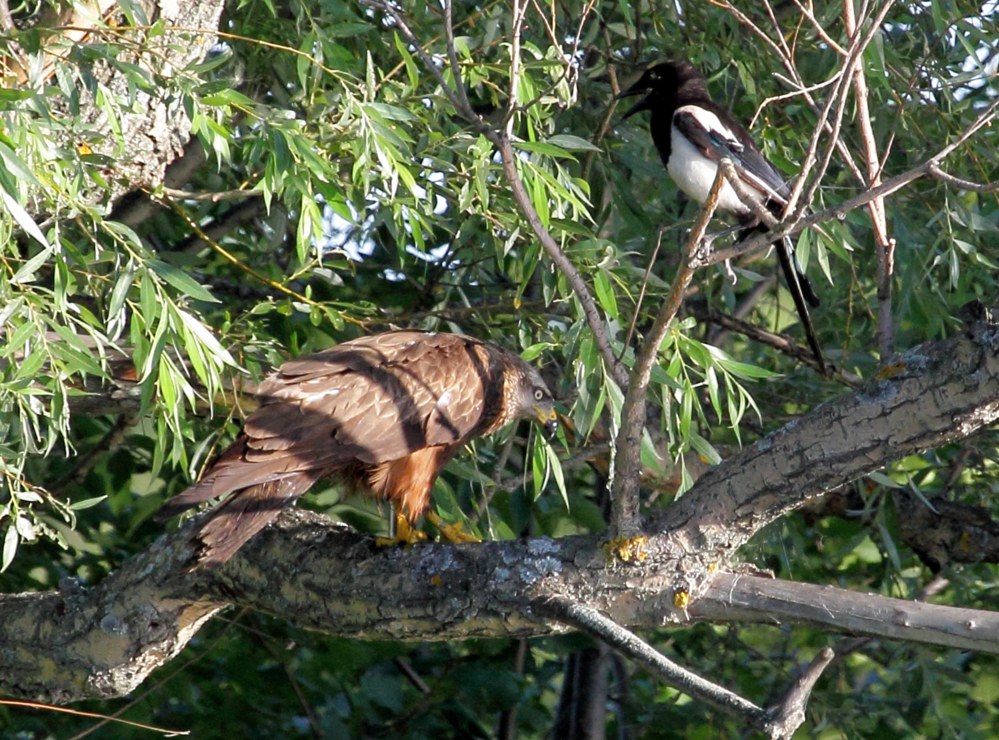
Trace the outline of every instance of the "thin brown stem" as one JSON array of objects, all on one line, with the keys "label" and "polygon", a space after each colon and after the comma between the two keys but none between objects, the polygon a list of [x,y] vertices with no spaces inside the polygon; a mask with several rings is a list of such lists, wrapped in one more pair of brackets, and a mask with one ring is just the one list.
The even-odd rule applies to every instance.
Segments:
[{"label": "thin brown stem", "polygon": [[637,355],[621,412],[621,423],[615,444],[614,477],[612,488],[611,525],[614,536],[633,536],[640,528],[639,493],[640,450],[646,417],[646,394],[652,371],[657,361],[660,347],[672,321],[678,313],[697,266],[702,263],[702,239],[715,212],[723,185],[727,179],[721,166],[684,249],[684,255],[666,300],[646,338],[646,342]]}]

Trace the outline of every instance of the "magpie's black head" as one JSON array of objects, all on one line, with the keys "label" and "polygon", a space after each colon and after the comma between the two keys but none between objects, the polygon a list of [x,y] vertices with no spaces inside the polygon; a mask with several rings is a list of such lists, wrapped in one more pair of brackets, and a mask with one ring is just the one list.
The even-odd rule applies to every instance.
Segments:
[{"label": "magpie's black head", "polygon": [[695,99],[699,97],[707,98],[706,84],[703,75],[687,61],[668,61],[651,67],[629,88],[620,94],[618,98],[630,97],[645,94],[645,97],[625,112],[624,119],[643,110],[652,110],[675,107],[678,98]]}]

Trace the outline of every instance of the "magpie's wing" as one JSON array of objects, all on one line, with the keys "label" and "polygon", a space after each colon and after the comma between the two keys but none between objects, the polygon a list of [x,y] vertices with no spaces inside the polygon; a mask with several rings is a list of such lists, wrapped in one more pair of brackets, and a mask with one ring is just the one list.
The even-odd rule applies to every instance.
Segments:
[{"label": "magpie's wing", "polygon": [[[727,156],[746,185],[756,190],[772,209],[786,205],[790,190],[783,177],[762,154],[744,128],[735,122],[723,109],[691,104],[677,108],[672,120],[673,127],[697,148],[702,155],[715,162]],[[821,350],[816,338],[806,303],[818,307],[819,299],[797,261],[794,252],[794,240],[786,237],[774,243],[779,261],[811,348],[816,358],[821,372],[825,373],[825,365]]]},{"label": "magpie's wing", "polygon": [[715,111],[700,105],[686,105],[678,108],[673,117],[673,126],[706,157],[715,161],[725,157],[731,159],[736,169],[746,184],[760,192],[764,199],[782,206],[786,204],[790,190],[785,179],[762,154],[743,127],[733,120],[722,110]]}]

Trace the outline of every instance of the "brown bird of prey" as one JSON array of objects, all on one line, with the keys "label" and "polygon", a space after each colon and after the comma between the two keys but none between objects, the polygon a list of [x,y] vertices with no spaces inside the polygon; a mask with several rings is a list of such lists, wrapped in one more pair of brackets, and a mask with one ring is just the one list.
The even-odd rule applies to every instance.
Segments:
[{"label": "brown bird of prey", "polygon": [[396,331],[350,340],[316,354],[287,362],[258,386],[259,407],[247,417],[241,436],[212,464],[200,481],[167,503],[157,518],[166,519],[205,501],[230,494],[207,517],[195,536],[200,543],[199,565],[213,566],[225,562],[253,535],[277,517],[281,510],[323,478],[337,478],[349,487],[389,501],[411,523],[428,511],[433,484],[445,464],[473,438],[492,433],[515,419],[533,418],[554,434],[557,423],[552,396],[537,370],[509,351],[470,337],[456,334]]}]

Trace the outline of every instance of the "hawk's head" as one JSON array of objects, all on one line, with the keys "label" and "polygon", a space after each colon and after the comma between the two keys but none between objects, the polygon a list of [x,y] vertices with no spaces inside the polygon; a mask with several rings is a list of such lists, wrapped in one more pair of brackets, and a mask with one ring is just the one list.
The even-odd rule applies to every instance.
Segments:
[{"label": "hawk's head", "polygon": [[552,394],[538,371],[518,358],[515,376],[515,381],[507,392],[507,413],[509,419],[520,418],[533,419],[543,426],[550,439],[557,432],[558,422]]}]

